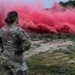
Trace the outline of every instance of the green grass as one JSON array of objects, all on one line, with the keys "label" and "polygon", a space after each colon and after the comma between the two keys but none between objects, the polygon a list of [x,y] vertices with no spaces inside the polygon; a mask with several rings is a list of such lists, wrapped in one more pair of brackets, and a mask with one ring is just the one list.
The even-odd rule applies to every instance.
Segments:
[{"label": "green grass", "polygon": [[29,34],[33,41],[34,40],[40,40],[41,38],[41,40],[45,38],[50,38],[51,40],[58,39],[70,39],[74,41],[75,41],[75,33],[69,33],[61,32],[57,34],[56,33],[50,34],[52,33],[32,33],[34,32],[30,33]]},{"label": "green grass", "polygon": [[31,57],[27,59],[26,58],[26,62],[29,68],[29,75],[61,75],[59,74],[64,75],[75,75],[75,63],[70,63],[68,62],[72,60],[75,61],[75,53],[72,49],[72,51],[64,51],[60,53],[61,52],[56,52],[48,53],[50,52],[42,53],[34,55]]}]

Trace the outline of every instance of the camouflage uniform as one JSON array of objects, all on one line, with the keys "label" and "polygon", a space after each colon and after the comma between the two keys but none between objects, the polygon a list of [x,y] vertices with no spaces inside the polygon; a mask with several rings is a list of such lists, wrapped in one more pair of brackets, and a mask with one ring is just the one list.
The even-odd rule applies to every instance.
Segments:
[{"label": "camouflage uniform", "polygon": [[27,50],[29,50],[31,43],[30,44],[30,39],[28,35],[24,30],[20,28],[15,25],[11,24],[12,25],[7,25],[3,27],[0,31],[0,46],[2,50],[1,59],[2,73],[4,75],[27,75],[26,71],[27,73],[27,66],[24,61],[23,56],[23,52]]}]

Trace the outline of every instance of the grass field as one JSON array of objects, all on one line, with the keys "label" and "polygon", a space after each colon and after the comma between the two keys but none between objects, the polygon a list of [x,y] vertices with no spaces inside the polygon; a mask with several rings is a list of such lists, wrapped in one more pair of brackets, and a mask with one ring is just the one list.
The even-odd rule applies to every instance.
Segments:
[{"label": "grass field", "polygon": [[[26,59],[26,62],[29,68],[29,75],[75,75],[75,48],[71,47],[73,46],[68,46],[69,48],[68,49],[70,50],[65,50],[63,51],[59,49],[60,50],[56,50],[52,52],[48,52],[36,54],[32,56],[31,57]],[[56,34],[52,35],[46,34],[46,37],[48,37],[52,39],[52,40],[55,39],[70,39],[75,42],[75,34],[71,34],[63,33],[64,34],[54,35]],[[33,34],[32,39],[33,37],[34,36],[34,37],[36,40],[36,36],[34,35]],[[40,37],[40,39],[44,38],[42,37],[44,36]]]},{"label": "grass field", "polygon": [[56,51],[50,53],[50,52],[41,53],[34,55],[27,59],[26,58],[26,62],[29,67],[29,75],[75,75],[75,51],[74,50],[68,51],[64,50],[66,51],[59,52],[61,51],[56,52]]}]

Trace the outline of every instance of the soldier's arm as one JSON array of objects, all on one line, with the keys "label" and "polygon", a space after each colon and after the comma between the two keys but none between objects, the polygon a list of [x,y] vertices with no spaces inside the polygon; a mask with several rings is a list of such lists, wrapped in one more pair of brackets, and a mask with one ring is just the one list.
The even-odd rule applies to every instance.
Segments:
[{"label": "soldier's arm", "polygon": [[18,36],[21,42],[21,46],[23,50],[24,51],[30,50],[29,49],[31,45],[30,39],[31,40],[28,34],[23,30],[18,30]]}]

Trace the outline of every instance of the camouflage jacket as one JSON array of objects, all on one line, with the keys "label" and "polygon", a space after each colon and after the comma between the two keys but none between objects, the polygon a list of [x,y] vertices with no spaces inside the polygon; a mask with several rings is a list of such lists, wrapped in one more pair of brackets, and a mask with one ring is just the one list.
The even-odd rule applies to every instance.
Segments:
[{"label": "camouflage jacket", "polygon": [[[14,56],[15,51],[16,52],[20,52],[19,53],[23,52],[27,50],[29,50],[31,43],[30,42],[30,38],[26,32],[22,29],[16,26],[16,25],[10,24],[12,25],[7,25],[2,28],[1,27],[0,34],[0,47],[2,48],[3,52],[3,53],[6,57],[10,57]],[[11,54],[11,52],[12,52],[12,53]]]}]

